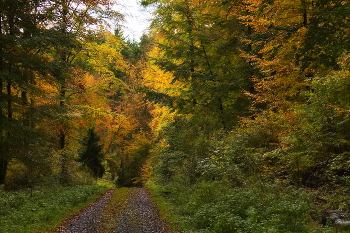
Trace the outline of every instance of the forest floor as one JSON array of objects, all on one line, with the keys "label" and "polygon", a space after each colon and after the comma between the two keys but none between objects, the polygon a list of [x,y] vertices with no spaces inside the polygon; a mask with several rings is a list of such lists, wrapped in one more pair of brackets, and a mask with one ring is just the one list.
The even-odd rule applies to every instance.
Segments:
[{"label": "forest floor", "polygon": [[105,233],[109,232],[122,233],[163,233],[168,232],[166,225],[160,218],[157,210],[150,198],[149,194],[146,188],[129,188],[119,192],[119,189],[110,189],[97,200],[84,208],[71,218],[63,222],[61,226],[57,228],[54,232],[77,233],[87,232],[85,233],[100,232]]}]

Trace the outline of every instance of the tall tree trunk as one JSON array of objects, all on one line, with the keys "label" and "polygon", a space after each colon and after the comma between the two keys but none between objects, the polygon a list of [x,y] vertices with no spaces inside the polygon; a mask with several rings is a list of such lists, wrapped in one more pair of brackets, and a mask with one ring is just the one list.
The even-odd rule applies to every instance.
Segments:
[{"label": "tall tree trunk", "polygon": [[[66,145],[66,134],[64,129],[64,125],[63,124],[60,131],[59,140],[59,144],[61,152],[61,181],[59,181],[63,184],[66,184],[68,180],[68,171],[67,156],[64,150]],[[67,19],[69,12],[69,7],[67,1],[68,0],[62,0],[61,2],[62,10],[61,14],[62,18],[61,31],[64,35],[67,31],[67,24],[68,20]],[[65,78],[63,78],[61,87],[60,91],[60,95],[61,99],[59,104],[62,109],[62,112],[64,112],[65,105],[66,89],[66,82]],[[69,59],[68,58],[67,52],[65,48],[64,47],[62,52],[61,50],[61,60],[64,65],[65,66]],[[63,73],[62,77],[66,76]],[[67,71],[62,71],[65,72]]]},{"label": "tall tree trunk", "polygon": [[7,83],[7,105],[8,103],[7,108],[7,116],[9,121],[11,121],[13,117],[12,99],[12,84],[11,80],[8,80]]},{"label": "tall tree trunk", "polygon": [[[8,164],[8,160],[6,157],[4,145],[1,142],[0,147],[0,185],[5,183],[7,170]],[[4,133],[5,133],[3,128],[4,120],[3,114],[3,110],[4,109],[0,108],[0,138],[5,136]],[[0,95],[3,95],[3,81],[0,77]],[[2,57],[0,57],[0,74],[2,71]],[[2,49],[0,46],[0,56],[2,56]],[[1,21],[1,17],[0,15],[0,19]],[[0,20],[0,24],[1,26],[1,22]],[[0,26],[0,30],[1,32],[1,28]]]},{"label": "tall tree trunk", "polygon": [[307,12],[305,8],[303,15],[303,26],[306,27],[307,27],[308,23],[308,21]]},{"label": "tall tree trunk", "polygon": [[[29,105],[28,94],[27,90],[23,89],[21,92],[21,99],[23,112],[22,115],[22,122],[24,126],[30,126],[30,119],[29,115],[28,110]],[[22,72],[22,79],[24,83],[29,84],[29,79],[28,74],[29,76],[30,71],[24,70]]]},{"label": "tall tree trunk", "polygon": [[[59,140],[59,145],[61,152],[61,174],[60,181],[62,184],[66,184],[68,180],[68,171],[67,156],[64,150],[66,145],[66,136],[63,124],[60,131]],[[61,86],[60,95],[62,99],[60,101],[60,106],[62,109],[63,112],[64,110],[65,103],[64,99],[66,94],[65,87],[63,86]]]},{"label": "tall tree trunk", "polygon": [[[28,93],[26,89],[25,91],[25,86],[24,88],[21,92],[21,97],[22,121],[22,125],[24,129],[24,132],[30,132],[31,120],[30,103],[28,99]],[[21,152],[22,156],[28,157],[30,153],[31,148],[30,147],[30,141],[27,136],[21,137],[21,141],[22,145]],[[23,81],[25,84],[29,84],[29,80],[30,70],[24,69],[21,76]]]},{"label": "tall tree trunk", "polygon": [[[0,86],[1,94],[5,96],[7,94],[6,98],[7,100],[7,121],[11,121],[13,117],[12,98],[12,84],[10,79],[7,79],[7,83],[6,88],[4,84],[6,80],[2,79],[0,81]],[[6,180],[6,175],[10,158],[10,148],[1,144],[0,151],[0,184],[4,184]],[[11,36],[15,35],[14,29],[15,27],[15,23],[14,9],[9,9],[6,19],[8,24],[8,34]],[[10,132],[6,132],[4,128],[5,120],[4,112],[2,108],[0,108],[0,129],[1,137],[6,138],[8,142],[10,137]],[[3,58],[3,48],[0,44],[0,73],[5,72],[5,64]],[[2,14],[0,14],[0,35],[3,36],[4,34],[3,24],[4,22],[4,18]],[[7,72],[11,74],[11,64],[7,64]]]},{"label": "tall tree trunk", "polygon": [[[2,145],[0,149],[1,154],[0,163],[0,184],[4,184],[6,180],[6,176],[8,168],[9,159],[8,156],[9,152],[8,148],[4,148],[3,145]],[[12,99],[11,86],[11,82],[12,81],[8,80],[7,85],[7,105],[8,103],[7,110],[7,117],[10,122],[13,116],[12,109]],[[6,133],[3,129],[2,136],[9,138],[10,137],[10,133],[8,132]],[[2,115],[2,110],[1,112],[1,121],[0,123],[4,123]],[[1,90],[3,89],[2,84],[3,86],[3,82],[1,80],[1,87],[0,85]]]},{"label": "tall tree trunk", "polygon": [[1,158],[0,161],[0,185],[5,183],[7,170],[8,166],[8,160],[3,158]]},{"label": "tall tree trunk", "polygon": [[[3,144],[0,144],[0,185],[3,184],[4,184],[6,176],[7,166],[8,163],[5,157]],[[2,107],[0,107],[0,138],[4,136],[4,132],[3,125],[4,124],[3,111]],[[3,50],[2,43],[0,43],[0,74],[3,72]],[[2,100],[3,90],[3,80],[0,75],[0,97],[1,96],[0,100]],[[2,15],[0,11],[0,36],[2,36]]]}]

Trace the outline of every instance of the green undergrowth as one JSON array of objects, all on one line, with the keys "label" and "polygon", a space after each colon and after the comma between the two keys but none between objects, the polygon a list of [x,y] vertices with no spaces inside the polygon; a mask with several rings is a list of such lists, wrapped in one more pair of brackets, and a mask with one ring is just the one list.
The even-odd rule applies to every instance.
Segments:
[{"label": "green undergrowth", "polygon": [[116,220],[119,215],[125,210],[128,196],[129,189],[127,188],[118,188],[111,199],[111,200],[108,205],[101,214],[99,229],[100,232],[112,232],[116,225],[117,225]]},{"label": "green undergrowth", "polygon": [[171,228],[176,232],[202,232],[225,233],[239,232],[250,233],[327,233],[336,232],[331,228],[323,228],[319,224],[314,222],[311,217],[315,207],[312,205],[312,198],[305,190],[292,187],[285,187],[277,185],[267,185],[262,189],[259,187],[231,187],[225,182],[213,181],[215,182],[203,182],[187,186],[177,185],[174,183],[170,185],[157,185],[150,182],[147,184],[153,199],[160,210],[162,216],[169,223]]},{"label": "green undergrowth", "polygon": [[180,216],[176,213],[176,209],[172,202],[170,202],[168,198],[167,198],[169,194],[166,190],[167,190],[165,187],[158,185],[152,182],[148,182],[147,185],[146,185],[149,191],[152,200],[156,206],[160,215],[160,218],[164,220],[168,225],[168,228],[170,232],[180,232],[181,228],[179,225],[180,220],[181,222]]},{"label": "green undergrowth", "polygon": [[96,185],[86,185],[82,186],[70,186],[64,187],[60,186],[40,187],[31,190],[11,191],[11,192],[0,189],[0,226],[1,232],[12,233],[45,232],[49,232],[58,227],[62,220],[66,218],[88,204],[93,201],[105,191],[107,187]]}]

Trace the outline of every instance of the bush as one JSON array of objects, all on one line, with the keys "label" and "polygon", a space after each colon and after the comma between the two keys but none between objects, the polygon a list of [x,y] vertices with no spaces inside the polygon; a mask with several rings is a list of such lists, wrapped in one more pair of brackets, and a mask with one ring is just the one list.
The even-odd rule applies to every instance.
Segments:
[{"label": "bush", "polygon": [[[297,191],[293,191],[289,193],[276,194],[273,191],[265,194],[258,190],[254,189],[236,189],[229,195],[224,195],[216,204],[208,204],[199,209],[195,215],[196,222],[200,222],[200,219],[209,218],[211,224],[206,226],[206,228],[212,229],[216,232],[272,232],[308,232],[309,212],[310,209],[307,201],[303,200],[302,193]],[[207,217],[206,212],[210,214]]]},{"label": "bush", "polygon": [[234,232],[256,233],[267,232],[310,232],[309,226],[311,206],[308,196],[303,190],[290,187],[283,190],[275,185],[268,185],[264,191],[257,188],[230,188],[225,182],[205,182],[194,185],[191,189],[183,190],[181,194],[177,193],[173,193],[168,199],[177,210],[182,219],[181,227],[187,230],[200,230],[200,231],[229,233]]}]

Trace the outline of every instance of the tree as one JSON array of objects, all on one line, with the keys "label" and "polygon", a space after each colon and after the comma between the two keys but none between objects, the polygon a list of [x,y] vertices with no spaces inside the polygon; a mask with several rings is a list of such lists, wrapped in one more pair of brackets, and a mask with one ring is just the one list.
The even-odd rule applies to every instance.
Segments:
[{"label": "tree", "polygon": [[[74,140],[70,138],[73,133],[77,118],[79,114],[76,108],[69,104],[73,96],[82,92],[82,85],[78,85],[79,79],[87,71],[83,65],[75,60],[83,49],[83,43],[94,31],[86,26],[101,24],[106,15],[113,17],[117,20],[122,18],[110,8],[110,1],[70,1],[22,0],[20,1],[2,1],[0,17],[0,113],[0,185],[6,181],[6,174],[11,160],[15,166],[19,161],[34,170],[40,170],[36,165],[38,161],[55,163],[59,161],[53,162],[52,149],[62,155],[60,160],[62,167],[62,180],[66,180],[67,168],[70,158],[66,156],[70,146]],[[53,138],[59,139],[55,143]]]},{"label": "tree", "polygon": [[0,26],[0,38],[1,42],[0,51],[0,118],[0,135],[1,140],[0,144],[0,184],[5,183],[8,164],[12,158],[16,157],[22,160],[34,161],[32,154],[36,154],[34,145],[35,141],[34,138],[26,137],[26,135],[40,136],[40,132],[32,126],[36,121],[33,115],[33,100],[38,94],[35,84],[36,77],[40,75],[47,74],[48,70],[44,63],[39,44],[42,37],[43,28],[39,28],[38,18],[46,16],[43,12],[39,10],[40,6],[43,1],[20,0],[22,1],[1,1]]},{"label": "tree", "polygon": [[113,180],[117,176],[119,185],[133,185],[138,182],[140,170],[143,162],[148,155],[150,143],[146,142],[150,136],[150,131],[149,122],[151,118],[149,111],[152,107],[144,98],[144,94],[137,91],[140,84],[141,71],[145,66],[141,44],[126,42],[118,35],[114,35],[101,29],[85,41],[84,51],[76,57],[75,62],[84,67],[84,73],[76,83],[84,87],[81,92],[71,97],[69,103],[72,105],[79,106],[79,112],[84,118],[79,120],[79,125],[84,128],[90,125],[94,125],[96,133],[100,136],[104,143],[102,150],[105,156],[107,163],[107,172]]},{"label": "tree", "polygon": [[[163,152],[168,155],[177,154],[183,154],[183,175],[189,176],[192,183],[198,178],[194,171],[202,160],[210,157],[209,149],[212,139],[221,137],[222,133],[231,131],[239,122],[240,117],[250,116],[250,97],[243,93],[251,90],[251,82],[252,70],[249,64],[240,54],[239,48],[245,45],[239,40],[245,32],[245,28],[238,20],[234,5],[237,1],[199,1],[193,0],[189,1],[175,0],[177,1],[144,1],[143,4],[151,4],[157,2],[158,6],[153,24],[153,39],[159,51],[150,58],[152,66],[158,66],[162,70],[164,79],[160,82],[148,78],[145,84],[149,89],[147,93],[150,99],[171,108],[177,115],[172,122],[168,124],[162,135],[166,140],[166,145]],[[157,69],[151,68],[150,73],[161,74]],[[149,81],[156,83],[151,88]],[[161,84],[165,87],[155,87]]]},{"label": "tree", "polygon": [[103,163],[104,156],[102,152],[102,145],[98,144],[100,143],[100,138],[96,133],[94,128],[90,128],[87,133],[87,134],[82,143],[83,147],[79,155],[78,161],[80,162],[89,169],[93,177],[98,178],[102,178],[103,174],[105,173],[105,169],[102,163]]},{"label": "tree", "polygon": [[[346,147],[338,141],[346,140],[336,125],[337,120],[344,119],[331,109],[320,103],[324,96],[338,96],[337,94],[323,91],[319,84],[323,78],[326,80],[333,76],[335,71],[339,70],[344,56],[348,50],[348,44],[343,42],[349,40],[349,36],[344,34],[348,24],[348,19],[345,12],[349,11],[348,4],[343,1],[309,1],[305,0],[295,1],[242,1],[239,18],[243,24],[248,26],[251,30],[243,38],[250,50],[242,50],[242,54],[254,67],[258,71],[253,78],[255,88],[249,94],[254,100],[255,117],[248,123],[252,125],[259,125],[263,128],[267,128],[273,139],[273,147],[257,155],[265,159],[265,165],[273,171],[277,179],[284,177],[294,184],[313,186],[322,185],[332,180],[329,165],[332,159],[341,157],[338,153],[346,153]],[[328,82],[326,87],[330,89],[334,86]],[[341,145],[342,149],[335,149],[336,145]],[[334,79],[336,83],[342,79]],[[333,140],[341,136],[342,139]],[[324,135],[333,135],[331,138]],[[343,71],[338,73],[346,75]],[[320,177],[324,177],[323,181]]]},{"label": "tree", "polygon": [[[74,61],[78,53],[82,51],[82,43],[81,39],[86,38],[90,30],[87,29],[87,25],[93,25],[101,21],[104,15],[112,16],[113,11],[109,10],[110,1],[103,1],[97,0],[86,2],[82,1],[77,3],[71,0],[59,0],[51,2],[54,9],[53,16],[50,23],[54,25],[53,29],[55,33],[59,35],[59,41],[53,48],[53,61],[57,66],[52,75],[56,79],[59,84],[59,95],[60,115],[65,116],[69,110],[67,105],[71,91],[69,87],[69,82],[74,80],[73,69],[76,65]],[[61,179],[64,184],[67,180],[67,161],[68,159],[65,151],[67,142],[67,128],[69,128],[68,122],[66,118],[61,116],[61,123],[59,133],[59,147],[62,156],[61,163]]]}]

